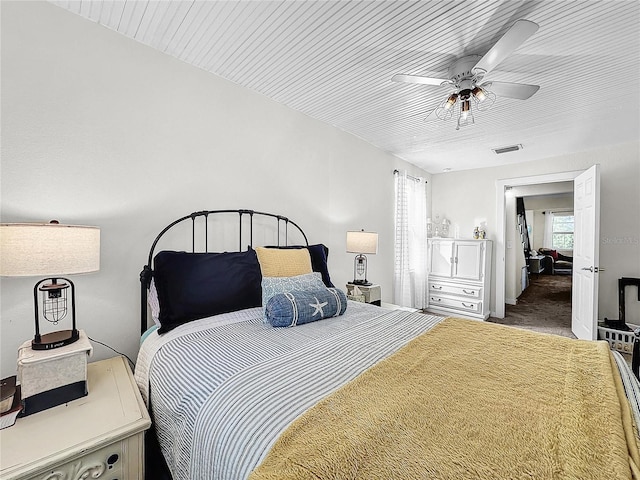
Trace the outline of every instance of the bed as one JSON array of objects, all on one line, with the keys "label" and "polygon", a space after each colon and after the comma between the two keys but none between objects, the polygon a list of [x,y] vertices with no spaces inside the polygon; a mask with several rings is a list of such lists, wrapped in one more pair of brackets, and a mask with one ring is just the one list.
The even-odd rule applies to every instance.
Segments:
[{"label": "bed", "polygon": [[[330,281],[324,244],[309,245],[303,230],[287,217],[249,210],[198,211],[173,222],[156,237],[141,276],[141,346],[134,374],[154,421],[153,433],[173,479],[431,478],[436,479],[573,478],[640,479],[639,422],[640,386],[622,356],[609,350],[606,342],[586,342],[530,332],[473,320],[448,318],[348,301]],[[211,240],[229,231],[211,227],[211,219],[219,214],[236,217],[235,252],[210,253]],[[190,225],[190,252],[155,249],[176,225]],[[253,246],[257,237],[266,248]]]}]

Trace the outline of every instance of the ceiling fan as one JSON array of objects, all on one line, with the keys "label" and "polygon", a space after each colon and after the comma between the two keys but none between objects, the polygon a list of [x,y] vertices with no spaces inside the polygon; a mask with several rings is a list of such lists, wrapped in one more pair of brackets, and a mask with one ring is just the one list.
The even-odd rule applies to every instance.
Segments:
[{"label": "ceiling fan", "polygon": [[454,91],[425,119],[429,119],[434,116],[443,120],[447,120],[453,116],[455,103],[459,103],[458,129],[462,126],[473,124],[474,120],[471,108],[471,98],[476,104],[476,108],[481,111],[489,108],[494,103],[496,96],[525,100],[529,98],[539,90],[540,86],[527,84],[493,81],[484,81],[484,77],[538,30],[539,26],[532,21],[521,19],[515,22],[509,29],[491,48],[484,56],[476,55],[468,55],[460,58],[450,65],[447,78],[438,78],[413,75],[396,74],[392,77],[392,81],[399,82],[450,87]]}]

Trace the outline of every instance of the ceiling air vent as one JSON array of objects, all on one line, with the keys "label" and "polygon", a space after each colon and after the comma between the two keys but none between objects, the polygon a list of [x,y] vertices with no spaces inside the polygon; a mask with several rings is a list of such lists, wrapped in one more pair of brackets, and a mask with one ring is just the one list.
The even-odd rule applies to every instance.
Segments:
[{"label": "ceiling air vent", "polygon": [[522,144],[515,144],[517,145],[506,146],[504,147],[492,148],[495,154],[501,154],[520,150],[523,148]]}]

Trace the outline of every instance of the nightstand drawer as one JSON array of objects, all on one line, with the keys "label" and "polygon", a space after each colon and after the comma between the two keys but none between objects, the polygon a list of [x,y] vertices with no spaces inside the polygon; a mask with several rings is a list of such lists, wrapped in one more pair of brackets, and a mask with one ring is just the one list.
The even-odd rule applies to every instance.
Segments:
[{"label": "nightstand drawer", "polygon": [[141,433],[122,441],[114,443],[108,446],[49,469],[29,478],[29,480],[72,479],[80,478],[103,479],[107,480],[116,479],[139,478],[142,467],[140,460],[143,444],[143,434]]},{"label": "nightstand drawer", "polygon": [[477,312],[481,311],[481,302],[475,301],[466,301],[462,299],[458,299],[429,295],[429,305],[435,307],[443,307],[454,308],[470,312]]},{"label": "nightstand drawer", "polygon": [[461,296],[472,299],[482,299],[482,287],[469,286],[453,285],[437,282],[429,283],[429,294],[444,295],[442,294]]}]

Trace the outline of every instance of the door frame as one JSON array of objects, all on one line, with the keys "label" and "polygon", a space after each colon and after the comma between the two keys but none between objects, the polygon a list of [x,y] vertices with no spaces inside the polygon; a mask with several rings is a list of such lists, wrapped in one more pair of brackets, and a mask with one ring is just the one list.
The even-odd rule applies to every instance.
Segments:
[{"label": "door frame", "polygon": [[505,314],[505,292],[506,264],[505,260],[506,254],[506,210],[505,206],[507,187],[512,187],[572,181],[585,170],[573,171],[496,180],[496,200],[497,212],[496,216],[497,224],[495,253],[496,251],[495,266],[495,310],[491,315],[497,318],[504,318]]}]

